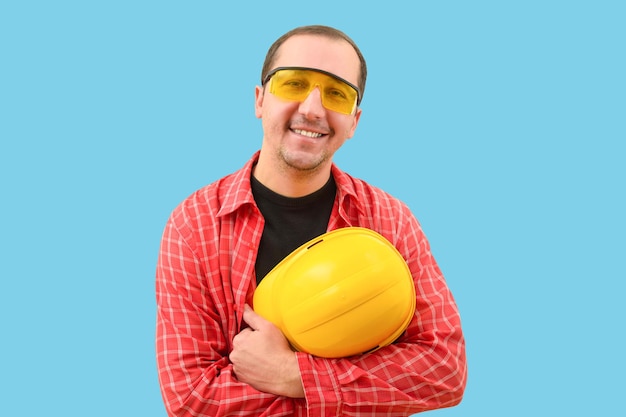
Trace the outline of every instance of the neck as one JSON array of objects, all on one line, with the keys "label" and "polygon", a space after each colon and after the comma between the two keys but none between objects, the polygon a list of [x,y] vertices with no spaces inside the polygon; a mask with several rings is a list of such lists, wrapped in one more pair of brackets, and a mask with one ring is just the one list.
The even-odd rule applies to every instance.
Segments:
[{"label": "neck", "polygon": [[262,152],[259,160],[253,169],[252,175],[266,187],[279,194],[288,197],[296,198],[308,195],[322,188],[327,182],[331,174],[331,162],[324,164],[312,170],[300,170],[286,166],[279,168],[274,165],[266,163]]}]

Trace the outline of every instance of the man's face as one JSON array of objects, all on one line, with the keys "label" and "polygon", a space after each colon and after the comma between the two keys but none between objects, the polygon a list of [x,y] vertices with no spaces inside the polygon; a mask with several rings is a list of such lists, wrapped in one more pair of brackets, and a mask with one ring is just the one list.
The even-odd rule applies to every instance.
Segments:
[{"label": "man's face", "polygon": [[[314,88],[303,102],[289,101],[275,96],[268,91],[267,83],[265,87],[257,87],[256,91],[255,110],[256,116],[262,119],[264,134],[262,152],[269,152],[271,158],[282,165],[280,169],[289,169],[303,172],[316,170],[329,165],[335,152],[354,134],[361,112],[359,108],[349,115],[339,113],[323,107],[319,88]],[[357,85],[360,69],[358,56],[350,44],[343,40],[332,40],[322,36],[310,35],[297,35],[288,39],[279,49],[273,67],[306,67],[319,69],[329,72]]]}]

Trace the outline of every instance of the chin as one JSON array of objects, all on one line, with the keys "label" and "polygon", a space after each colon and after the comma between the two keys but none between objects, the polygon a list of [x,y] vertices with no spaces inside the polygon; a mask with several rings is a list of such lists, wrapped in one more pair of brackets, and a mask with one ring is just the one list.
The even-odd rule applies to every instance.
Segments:
[{"label": "chin", "polygon": [[324,154],[318,155],[309,154],[304,152],[298,152],[294,153],[290,152],[288,153],[281,153],[281,158],[288,167],[298,171],[311,172],[316,170],[328,160],[327,155]]}]

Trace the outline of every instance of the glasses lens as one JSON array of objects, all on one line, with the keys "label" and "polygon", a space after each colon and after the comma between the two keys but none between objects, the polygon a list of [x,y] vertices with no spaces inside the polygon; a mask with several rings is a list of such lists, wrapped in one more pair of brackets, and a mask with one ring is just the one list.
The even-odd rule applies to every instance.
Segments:
[{"label": "glasses lens", "polygon": [[293,101],[304,101],[315,87],[319,87],[323,106],[327,109],[345,114],[351,114],[355,108],[358,96],[358,92],[353,87],[342,81],[329,75],[312,70],[302,69],[282,69],[272,75],[269,88],[271,93],[280,98]]}]

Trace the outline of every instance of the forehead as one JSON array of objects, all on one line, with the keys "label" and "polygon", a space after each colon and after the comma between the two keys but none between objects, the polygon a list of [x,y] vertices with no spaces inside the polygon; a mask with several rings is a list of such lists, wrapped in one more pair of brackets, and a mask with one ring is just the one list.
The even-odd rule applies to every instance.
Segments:
[{"label": "forehead", "polygon": [[342,39],[332,39],[324,36],[316,35],[297,35],[288,39],[280,46],[273,64],[272,68],[294,66],[316,68],[335,74],[357,85],[360,69],[360,61],[353,47],[346,41]]}]

